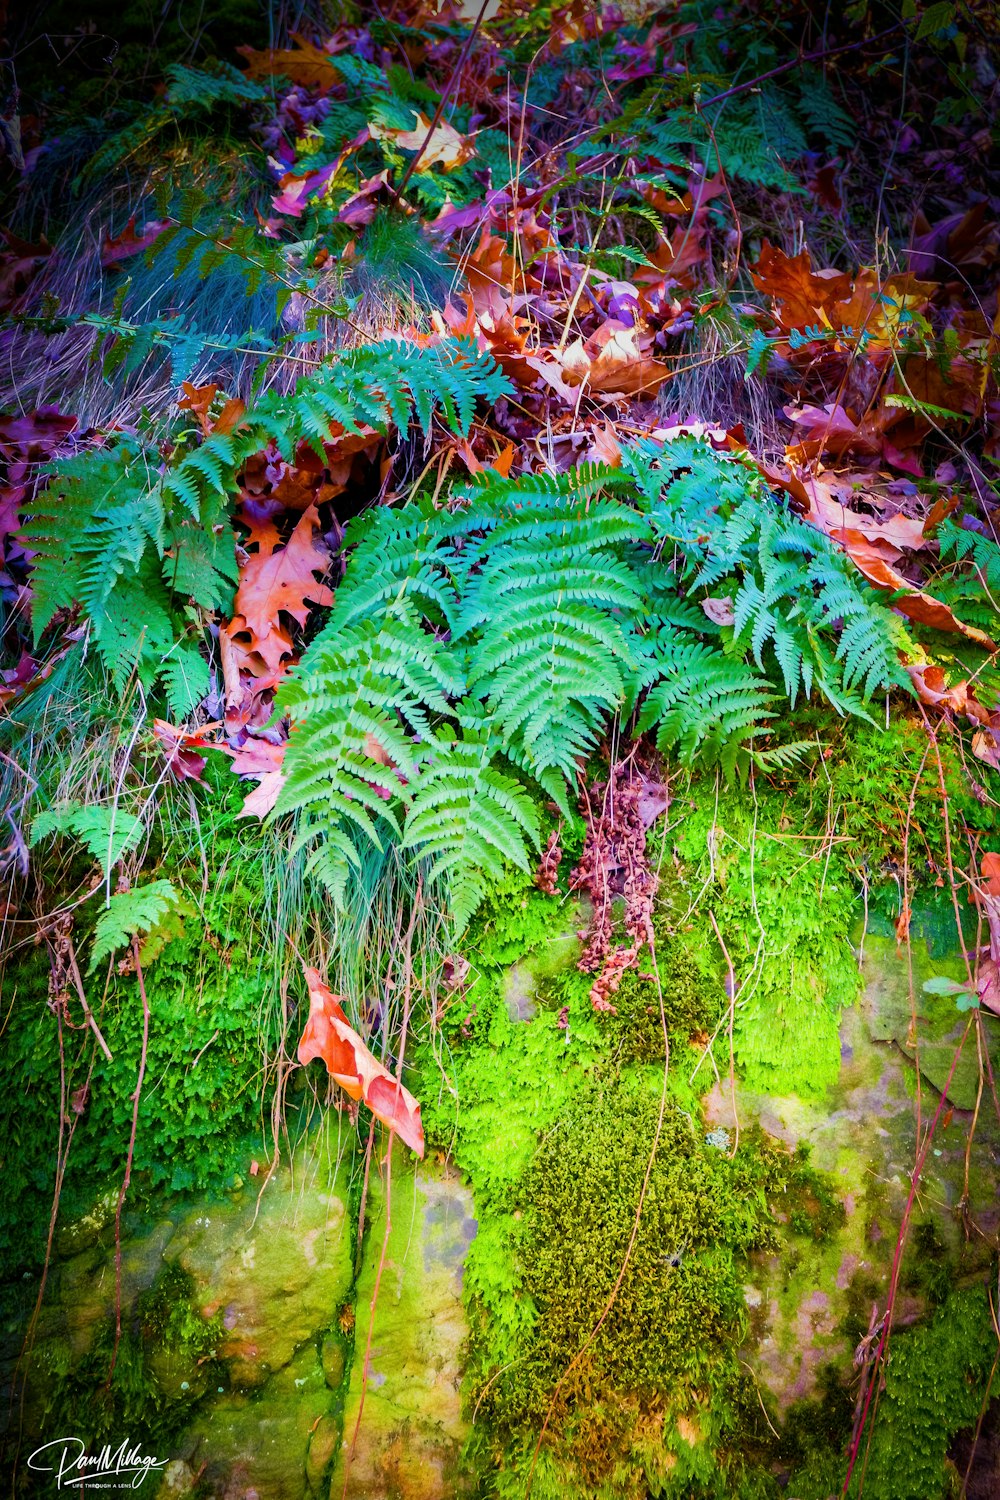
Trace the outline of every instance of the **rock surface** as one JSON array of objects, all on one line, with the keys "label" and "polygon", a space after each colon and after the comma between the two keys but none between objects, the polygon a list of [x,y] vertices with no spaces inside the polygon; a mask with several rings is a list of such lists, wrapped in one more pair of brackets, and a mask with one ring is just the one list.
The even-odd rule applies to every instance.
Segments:
[{"label": "rock surface", "polygon": [[224,1331],[218,1354],[229,1362],[232,1384],[249,1390],[263,1385],[269,1376],[286,1366],[298,1348],[331,1324],[350,1287],[353,1273],[345,1175],[303,1183],[295,1171],[277,1173],[261,1190],[245,1189],[231,1202],[192,1210],[179,1225],[167,1249],[167,1257],[178,1262],[193,1278],[201,1311],[207,1319],[220,1314]]},{"label": "rock surface", "polygon": [[[461,1297],[464,1256],[476,1230],[471,1195],[455,1172],[425,1164],[400,1166],[397,1146],[390,1192],[390,1231],[386,1239],[385,1193],[380,1184],[370,1195],[370,1221],[364,1261],[358,1283],[354,1366],[345,1412],[343,1443],[330,1493],[351,1500],[441,1500],[466,1493],[471,1481],[460,1473],[460,1450],[468,1429],[461,1416],[460,1386],[466,1323]],[[378,1291],[372,1323],[371,1305],[377,1281]],[[362,1380],[370,1337],[366,1382]]]}]

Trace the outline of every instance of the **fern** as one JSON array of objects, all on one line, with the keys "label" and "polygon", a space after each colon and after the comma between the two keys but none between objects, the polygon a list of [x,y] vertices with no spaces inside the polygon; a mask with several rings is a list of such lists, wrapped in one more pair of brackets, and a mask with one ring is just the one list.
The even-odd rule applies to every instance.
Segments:
[{"label": "fern", "polygon": [[836,101],[824,76],[817,69],[807,69],[800,75],[797,108],[810,135],[816,137],[831,151],[851,148],[857,139],[857,130],[854,120]]},{"label": "fern", "polygon": [[703,459],[661,493],[650,508],[650,518],[661,541],[676,545],[681,578],[690,589],[713,590],[726,580],[731,584],[733,623],[729,652],[747,652],[759,669],[777,668],[788,701],[794,706],[800,690],[808,697],[815,686],[839,712],[864,712],[863,703],[876,692],[892,686],[908,689],[908,680],[897,655],[908,642],[900,620],[859,576],[848,559],[825,537],[769,495],[763,505],[756,483],[731,464],[721,487],[705,486],[712,465]]},{"label": "fern", "polygon": [[[517,508],[496,521],[487,535],[488,555],[467,577],[457,639],[476,637],[469,659],[469,689],[482,698],[509,741],[522,748],[536,773],[554,767],[572,781],[575,762],[592,748],[606,715],[622,701],[631,654],[618,615],[626,619],[642,607],[637,582],[627,563],[615,556],[615,546],[642,533],[640,518],[612,500],[562,500],[558,487],[530,495],[521,484],[507,487],[518,495]],[[588,489],[587,475],[580,475],[580,488]],[[489,494],[482,490],[476,498],[482,504]],[[596,482],[613,482],[606,472]],[[480,506],[473,505],[471,513],[479,519]],[[472,558],[477,562],[480,549],[472,548]]]},{"label": "fern", "polygon": [[748,669],[741,660],[728,658],[718,649],[666,627],[658,633],[656,658],[659,669],[656,683],[647,694],[638,718],[638,731],[655,730],[657,747],[665,753],[676,752],[682,763],[691,764],[697,756],[709,763],[720,762],[731,775],[742,747],[773,717],[778,697],[765,677]]},{"label": "fern", "polygon": [[32,846],[53,835],[72,836],[78,839],[93,857],[100,862],[105,878],[124,855],[136,846],[142,835],[144,826],[141,820],[118,808],[68,802],[59,807],[46,810],[34,819],[31,829]]},{"label": "fern", "polygon": [[997,614],[1000,607],[1000,546],[994,538],[981,532],[966,529],[951,518],[946,518],[939,526],[936,533],[942,560],[949,566],[934,582],[935,595],[953,608],[960,618],[990,634],[995,634]]},{"label": "fern", "polygon": [[456,733],[450,728],[441,728],[434,737],[406,819],[402,846],[430,859],[430,880],[442,883],[448,890],[452,915],[457,926],[462,929],[480,904],[490,883],[502,880],[506,863],[529,870],[528,845],[537,850],[540,842],[538,812],[521,782],[493,765],[502,746],[493,730],[462,724]]},{"label": "fern", "polygon": [[448,714],[451,702],[464,692],[464,680],[442,644],[435,638],[434,623],[454,617],[455,596],[446,571],[445,537],[439,518],[381,510],[353,525],[351,534],[360,534],[350,584],[339,589],[333,615],[277,698],[277,711],[308,722],[307,733],[292,732],[284,765],[286,776],[277,812],[302,811],[299,846],[313,846],[308,865],[338,898],[343,895],[350,870],[360,868],[359,838],[382,848],[384,835],[400,836],[400,809],[408,801],[434,718]]},{"label": "fern", "polygon": [[173,64],[167,68],[167,103],[175,110],[200,110],[214,108],[222,104],[235,105],[265,102],[270,96],[269,91],[228,63],[216,60],[209,69],[197,69],[181,64]]},{"label": "fern", "polygon": [[[113,447],[91,450],[59,465],[35,503],[25,529],[26,542],[35,553],[33,624],[38,641],[58,611],[79,605],[90,622],[99,652],[120,692],[135,670],[148,686],[162,676],[175,705],[192,701],[180,683],[177,665],[167,667],[180,628],[174,614],[187,598],[206,609],[227,607],[237,576],[231,529],[223,523],[243,465],[272,441],[290,462],[303,442],[313,445],[322,456],[332,428],[353,434],[366,425],[377,432],[408,427],[413,417],[426,435],[440,417],[456,431],[467,432],[478,399],[494,401],[510,387],[493,360],[468,341],[450,340],[425,349],[394,339],[344,352],[335,362],[299,380],[293,393],[267,392],[247,414],[234,435],[215,435],[182,451],[164,473],[159,455],[136,438],[123,438]],[[188,674],[194,691],[205,679]]]},{"label": "fern", "polygon": [[146,933],[161,922],[178,900],[178,894],[168,880],[157,880],[146,885],[113,895],[97,920],[87,974],[93,973],[99,964],[136,936]]},{"label": "fern", "polygon": [[[662,751],[721,765],[728,775],[785,767],[805,753],[805,745],[762,745],[781,705],[818,690],[841,713],[862,713],[872,692],[910,684],[896,658],[904,627],[825,537],[801,521],[739,465],[688,439],[663,449],[649,442],[625,450],[619,471],[590,465],[564,475],[485,476],[454,490],[445,509],[421,502],[397,510],[379,509],[349,527],[350,559],[328,623],[278,697],[277,709],[294,722],[285,762],[288,776],[275,812],[299,815],[298,845],[310,848],[309,865],[341,902],[369,847],[383,851],[391,842],[427,860],[428,880],[439,886],[459,926],[467,921],[505,862],[525,868],[539,831],[532,797],[544,796],[564,807],[579,765],[616,714],[632,718],[637,732],[653,732]],[[717,624],[700,605],[728,598],[732,623]]]},{"label": "fern", "polygon": [[161,671],[170,717],[173,722],[178,723],[187,718],[208,693],[211,685],[208,665],[198,651],[188,646],[178,646],[166,658]]}]

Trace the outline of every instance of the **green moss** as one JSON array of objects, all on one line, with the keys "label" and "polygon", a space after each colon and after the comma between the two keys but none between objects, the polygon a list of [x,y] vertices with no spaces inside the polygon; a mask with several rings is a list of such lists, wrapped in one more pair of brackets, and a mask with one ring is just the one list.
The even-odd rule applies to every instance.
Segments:
[{"label": "green moss", "polygon": [[[830,801],[838,813],[837,830],[846,841],[847,854],[854,869],[873,880],[898,872],[907,850],[913,881],[932,885],[948,861],[936,754],[928,752],[927,733],[921,719],[896,716],[887,730],[855,720],[834,734],[828,765]],[[995,827],[991,799],[981,797],[955,743],[940,736],[938,744],[953,829],[963,824],[989,832]],[[996,788],[996,773],[979,761],[974,769],[979,782]]]},{"label": "green moss", "polygon": [[[930,1321],[922,1326],[892,1332],[883,1388],[870,1417],[849,1492],[851,1500],[877,1495],[878,1500],[948,1500],[958,1492],[955,1473],[946,1455],[953,1439],[962,1429],[975,1428],[988,1397],[988,1387],[997,1350],[986,1288],[953,1289]],[[833,1370],[827,1372],[824,1398],[792,1412],[782,1438],[781,1456],[794,1471],[788,1489],[802,1500],[826,1500],[831,1492],[839,1492],[846,1472],[844,1456],[852,1428],[854,1401]]]},{"label": "green moss", "polygon": [[724,993],[716,975],[706,975],[683,944],[667,937],[658,952],[655,970],[652,957],[645,954],[636,968],[626,970],[613,997],[614,1012],[602,1013],[599,1020],[601,1033],[609,1039],[616,1059],[622,1063],[661,1061],[664,1053],[663,1024],[671,1045],[684,1044],[693,1036],[705,1036],[715,1028],[723,1009]]},{"label": "green moss", "polygon": [[847,1222],[843,1203],[835,1191],[827,1174],[810,1167],[808,1148],[801,1142],[794,1153],[795,1170],[789,1179],[784,1207],[792,1231],[818,1242],[828,1241]]},{"label": "green moss", "polygon": [[[114,1321],[104,1321],[91,1347],[74,1362],[68,1344],[47,1342],[36,1356],[32,1374],[42,1393],[40,1428],[44,1437],[70,1432],[92,1445],[131,1433],[140,1433],[151,1442],[166,1443],[187,1425],[194,1407],[226,1377],[223,1365],[215,1359],[215,1344],[222,1335],[221,1319],[206,1321],[191,1305],[192,1280],[177,1266],[166,1266],[155,1284],[123,1312],[121,1337],[115,1354]],[[181,1367],[191,1377],[182,1383],[173,1378]],[[108,1381],[114,1352],[114,1372]]]},{"label": "green moss", "polygon": [[717,799],[714,787],[694,783],[688,813],[679,830],[676,848],[687,864],[689,889],[701,896],[689,939],[706,951],[720,951],[707,911],[712,910],[735,969],[737,992],[733,1029],[737,1060],[748,1086],[760,1092],[818,1094],[834,1083],[840,1068],[839,1021],[841,1010],[855,1000],[859,991],[858,965],[847,940],[858,897],[839,845],[824,845],[816,827],[779,792],[764,789],[755,797],[732,790]]},{"label": "green moss", "polygon": [[[645,1496],[648,1473],[659,1468],[663,1494],[696,1494],[695,1479],[712,1495],[751,1493],[739,1344],[748,1330],[743,1291],[748,1254],[776,1244],[770,1199],[815,1201],[821,1177],[758,1133],[746,1132],[734,1159],[708,1143],[698,1121],[668,1099],[649,1182],[643,1186],[661,1107],[653,1073],[608,1077],[582,1083],[572,1103],[548,1129],[510,1197],[511,1212],[488,1223],[470,1296],[473,1319],[470,1400],[478,1409],[478,1451],[498,1469],[496,1493],[516,1492],[510,1470],[522,1475],[546,1415],[551,1415],[546,1446],[568,1494]],[[621,1274],[641,1195],[644,1206],[625,1275]],[[805,1214],[809,1234],[828,1231],[821,1214]],[[485,1260],[495,1269],[492,1283],[481,1272]],[[824,1187],[824,1202],[834,1218],[832,1194]]]},{"label": "green moss", "polygon": [[[149,951],[144,973],[150,1010],[149,1042],[136,1141],[130,1209],[148,1187],[164,1186],[171,1191],[225,1189],[261,1118],[261,1056],[279,1040],[268,973],[245,940],[230,947],[199,914],[173,926],[159,952]],[[60,1089],[60,1030],[48,1003],[48,964],[45,949],[32,949],[16,963],[8,963],[2,977],[9,1007],[0,1050],[0,1123],[5,1143],[0,1181],[0,1267],[12,1269],[38,1261],[43,1253],[54,1184]],[[71,1102],[75,1127],[61,1200],[62,1222],[86,1212],[97,1192],[123,1174],[142,1042],[142,1004],[135,975],[114,975],[104,996],[96,982],[90,985],[91,1002],[112,1056],[110,1063],[94,1043],[72,994],[62,1034],[67,1100]]]}]

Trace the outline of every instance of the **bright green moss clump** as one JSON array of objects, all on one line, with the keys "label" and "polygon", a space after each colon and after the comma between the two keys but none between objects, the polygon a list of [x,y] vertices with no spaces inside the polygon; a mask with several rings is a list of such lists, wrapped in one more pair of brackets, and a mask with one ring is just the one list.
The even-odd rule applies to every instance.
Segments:
[{"label": "bright green moss clump", "polygon": [[699,795],[679,830],[678,849],[688,865],[690,888],[704,892],[695,925],[705,949],[720,947],[705,913],[712,909],[733,963],[737,984],[733,1034],[738,1065],[748,1086],[761,1092],[819,1094],[836,1080],[840,1062],[838,1026],[842,1009],[853,1003],[859,992],[858,963],[848,941],[857,905],[856,889],[837,843],[823,847],[821,827],[805,820],[789,798],[770,790],[753,797],[731,791],[717,803]]},{"label": "bright green moss clump", "polygon": [[[872,1406],[849,1490],[849,1500],[951,1500],[964,1492],[961,1475],[947,1454],[957,1434],[974,1431],[989,1400],[997,1344],[985,1288],[953,1289],[931,1320],[919,1327],[893,1331],[879,1401]],[[802,1500],[826,1500],[844,1485],[857,1391],[847,1389],[842,1376],[831,1370],[826,1374],[823,1399],[791,1410],[776,1451],[784,1467],[792,1472],[787,1492]]]},{"label": "bright green moss clump", "polygon": [[854,1485],[851,1494],[877,1495],[880,1500],[943,1500],[952,1493],[953,1468],[947,1461],[947,1449],[956,1432],[975,1426],[982,1412],[997,1351],[996,1335],[985,1290],[979,1287],[955,1291],[927,1325],[893,1336],[864,1479],[864,1488]]},{"label": "bright green moss clump", "polygon": [[[747,1327],[743,1290],[747,1255],[775,1244],[770,1196],[796,1192],[804,1165],[758,1135],[744,1136],[734,1158],[706,1141],[700,1122],[667,1099],[648,1185],[645,1181],[661,1106],[652,1074],[602,1078],[587,1086],[545,1135],[513,1196],[514,1301],[521,1311],[520,1327],[497,1329],[484,1308],[474,1308],[471,1398],[489,1435],[482,1442],[497,1469],[497,1494],[513,1493],[548,1414],[547,1463],[573,1494],[645,1497],[651,1465],[664,1494],[692,1493],[672,1486],[700,1469],[719,1495],[732,1492],[747,1458],[735,1453],[744,1375],[737,1351]],[[641,1196],[644,1205],[630,1256],[626,1259]]]},{"label": "bright green moss clump", "polygon": [[[260,1011],[265,992],[263,975],[247,975],[247,961],[200,944],[205,929],[192,922],[192,935],[176,936],[144,973],[151,1012],[148,1053],[135,1147],[133,1196],[146,1185],[199,1190],[224,1187],[234,1171],[234,1150],[261,1119],[259,1096],[248,1084],[260,1067]],[[60,1084],[59,1031],[47,1002],[47,966],[35,951],[30,962],[5,971],[12,1004],[0,1052],[0,1124],[7,1147],[0,1183],[0,1264],[17,1267],[42,1258],[54,1184]],[[97,1193],[122,1180],[141,1048],[142,1008],[135,976],[117,977],[98,1016],[114,1061],[108,1062],[88,1032],[62,1027],[68,1097],[77,1115],[61,1199],[62,1223],[89,1209]]]}]

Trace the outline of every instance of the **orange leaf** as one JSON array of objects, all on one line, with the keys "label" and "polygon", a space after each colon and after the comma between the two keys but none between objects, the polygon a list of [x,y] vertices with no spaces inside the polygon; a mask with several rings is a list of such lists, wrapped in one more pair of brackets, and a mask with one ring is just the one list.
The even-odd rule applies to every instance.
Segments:
[{"label": "orange leaf", "polygon": [[350,1025],[339,999],[323,983],[317,969],[303,967],[310,998],[310,1012],[298,1049],[299,1062],[305,1065],[315,1058],[322,1058],[330,1074],[353,1099],[365,1102],[373,1114],[420,1157],[424,1156],[424,1142],[419,1103],[369,1050],[360,1036]]},{"label": "orange leaf", "polygon": [[789,257],[764,239],[757,263],[750,271],[756,287],[772,300],[776,317],[784,330],[799,329],[815,324],[821,309],[850,297],[851,279],[847,274],[828,271],[812,271],[809,250],[803,250],[797,257]]},{"label": "orange leaf", "polygon": [[245,404],[237,398],[227,398],[220,414],[213,424],[209,418],[211,404],[218,392],[218,386],[212,383],[197,387],[185,380],[182,384],[183,395],[177,402],[179,410],[189,410],[194,414],[205,438],[213,432],[230,434],[245,412]]},{"label": "orange leaf", "polygon": [[874,519],[849,510],[833,498],[829,488],[813,477],[781,472],[758,462],[757,467],[772,484],[790,494],[801,506],[808,520],[844,550],[867,579],[877,587],[899,592],[892,607],[916,622],[944,632],[957,633],[992,652],[1000,649],[986,633],[960,620],[946,604],[914,586],[886,560],[886,550],[895,550],[895,540],[907,546],[918,546],[916,525],[901,517],[894,518],[895,524],[878,524]]},{"label": "orange leaf", "polygon": [[291,637],[278,619],[281,612],[288,614],[301,626],[306,623],[310,603],[329,606],[335,598],[332,591],[313,576],[328,567],[329,553],[317,544],[318,512],[313,504],[305,509],[285,547],[276,547],[273,538],[277,534],[273,530],[265,534],[260,550],[250,556],[241,572],[235,603],[236,614],[227,628],[231,637],[249,635],[249,650],[256,651],[272,672],[280,670],[285,657],[292,653]]},{"label": "orange leaf", "polygon": [[247,60],[247,76],[252,79],[261,80],[278,75],[286,76],[292,82],[317,91],[327,90],[341,82],[341,76],[334,66],[329,55],[299,35],[292,34],[297,46],[293,49],[279,49],[257,50],[244,46],[236,48]]},{"label": "orange leaf", "polygon": [[912,585],[901,574],[880,558],[861,555],[861,549],[847,542],[845,549],[867,579],[880,588],[901,591],[891,606],[915,622],[941,631],[960,634],[991,652],[996,652],[1000,647],[984,632],[960,620],[946,604]]},{"label": "orange leaf", "polygon": [[987,891],[991,896],[1000,897],[1000,854],[994,853],[988,853],[982,857],[981,870],[983,878],[987,883]]},{"label": "orange leaf", "polygon": [[195,386],[189,381],[183,381],[182,386],[183,395],[177,402],[178,410],[191,411],[197,420],[204,436],[208,436],[212,429],[209,419],[210,404],[218,392],[218,386],[214,384]]},{"label": "orange leaf", "polygon": [[228,435],[234,430],[246,411],[245,403],[238,398],[230,397],[226,401],[212,428],[213,432]]},{"label": "orange leaf", "polygon": [[416,126],[408,131],[372,123],[368,126],[371,138],[388,140],[405,150],[419,152],[415,165],[422,172],[439,163],[444,171],[450,171],[462,165],[476,154],[469,138],[463,136],[445,121],[441,121],[431,130],[430,121],[418,110]]},{"label": "orange leaf", "polygon": [[972,740],[972,749],[975,756],[996,769],[1000,769],[1000,721],[994,729],[992,724],[974,734]]}]

